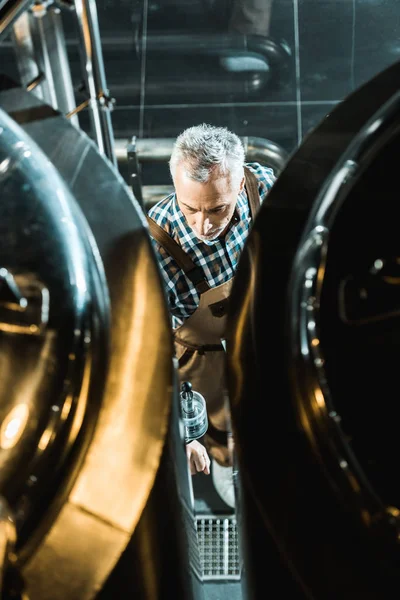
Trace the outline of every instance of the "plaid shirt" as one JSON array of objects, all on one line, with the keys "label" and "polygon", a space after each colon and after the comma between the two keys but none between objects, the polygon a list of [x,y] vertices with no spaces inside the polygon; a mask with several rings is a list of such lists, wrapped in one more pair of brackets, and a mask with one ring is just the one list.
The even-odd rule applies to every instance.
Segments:
[{"label": "plaid shirt", "polygon": [[[209,241],[200,241],[193,233],[180,209],[174,193],[159,202],[148,211],[149,216],[173,238],[191,258],[195,264],[202,267],[206,279],[210,287],[215,287],[230,280],[236,272],[239,258],[250,229],[251,219],[247,195],[245,189],[239,194],[236,208],[239,218],[238,222],[233,222],[224,237]],[[194,312],[199,304],[199,294],[193,285],[178,266],[175,261],[153,238],[152,241],[165,283],[170,312],[173,319],[174,327],[180,324]],[[275,180],[273,170],[257,163],[245,164],[255,175],[258,180],[258,189],[261,203],[265,199]]]}]

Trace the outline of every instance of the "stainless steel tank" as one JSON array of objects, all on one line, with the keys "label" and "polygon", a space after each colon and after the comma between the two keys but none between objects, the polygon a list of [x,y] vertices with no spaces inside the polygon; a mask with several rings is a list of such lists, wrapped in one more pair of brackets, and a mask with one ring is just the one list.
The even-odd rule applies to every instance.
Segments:
[{"label": "stainless steel tank", "polygon": [[400,357],[399,309],[400,253],[398,183],[398,159],[400,148],[400,95],[398,89],[400,63],[395,64],[356,91],[330,112],[291,157],[257,216],[239,265],[232,292],[227,343],[229,384],[240,477],[241,532],[245,558],[248,598],[262,598],[271,585],[293,599],[329,600],[362,598],[381,600],[392,598],[400,582],[399,510],[400,492],[397,474],[399,408],[397,367]]},{"label": "stainless steel tank", "polygon": [[17,86],[0,92],[0,408],[1,412],[0,451],[0,494],[5,500],[2,522],[12,525],[5,538],[10,543],[5,552],[31,600],[111,598],[133,594],[139,598],[187,597],[201,598],[201,574],[196,563],[194,524],[173,360],[171,329],[161,279],[142,211],[112,163],[98,153],[97,145],[59,113]]}]

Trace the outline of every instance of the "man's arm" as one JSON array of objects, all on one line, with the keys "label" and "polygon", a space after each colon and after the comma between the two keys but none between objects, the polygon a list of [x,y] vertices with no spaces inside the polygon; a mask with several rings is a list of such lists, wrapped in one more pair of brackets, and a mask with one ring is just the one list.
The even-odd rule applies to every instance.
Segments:
[{"label": "man's arm", "polygon": [[206,448],[196,440],[195,440],[186,445],[186,452],[190,471],[192,475],[202,472],[207,475],[210,474],[210,459],[207,452]]},{"label": "man's arm", "polygon": [[262,204],[276,180],[276,176],[272,168],[266,166],[259,163],[247,163],[246,165],[253,173],[256,177],[258,181],[258,187],[259,193],[260,201]]},{"label": "man's arm", "polygon": [[[172,259],[160,243],[150,235],[152,243],[160,269],[164,283],[164,290],[168,305],[172,328],[174,329],[176,325],[176,321],[177,317],[173,314],[173,308],[176,304],[176,280],[173,279],[177,277],[176,265],[172,270],[171,263]],[[201,472],[206,474],[210,474],[210,460],[206,448],[196,440],[186,445],[186,451],[189,469],[192,475]]]}]

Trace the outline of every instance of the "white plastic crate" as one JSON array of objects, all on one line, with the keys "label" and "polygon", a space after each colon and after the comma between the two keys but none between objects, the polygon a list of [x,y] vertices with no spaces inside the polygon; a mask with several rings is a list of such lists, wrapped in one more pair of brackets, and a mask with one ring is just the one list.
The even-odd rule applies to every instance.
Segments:
[{"label": "white plastic crate", "polygon": [[240,567],[237,526],[236,519],[233,515],[196,515],[196,527],[200,553],[200,557],[204,581],[211,580],[240,580]]}]

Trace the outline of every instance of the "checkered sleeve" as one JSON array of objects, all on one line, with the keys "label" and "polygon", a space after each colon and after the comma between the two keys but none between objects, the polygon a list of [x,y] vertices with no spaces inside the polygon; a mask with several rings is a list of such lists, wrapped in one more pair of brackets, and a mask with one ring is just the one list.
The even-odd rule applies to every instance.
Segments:
[{"label": "checkered sleeve", "polygon": [[272,168],[264,166],[258,163],[248,163],[246,166],[254,173],[258,181],[258,185],[260,200],[261,204],[263,202],[276,180],[276,177]]}]

